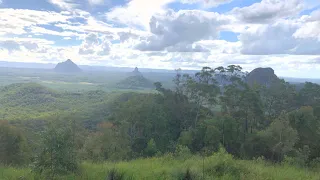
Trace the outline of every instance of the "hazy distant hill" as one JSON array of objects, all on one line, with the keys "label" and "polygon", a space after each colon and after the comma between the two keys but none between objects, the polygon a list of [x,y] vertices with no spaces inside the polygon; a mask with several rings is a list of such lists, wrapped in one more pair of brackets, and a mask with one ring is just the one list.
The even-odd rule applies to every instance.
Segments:
[{"label": "hazy distant hill", "polygon": [[24,106],[37,105],[41,105],[49,103],[54,102],[56,97],[58,97],[58,94],[50,89],[35,83],[19,83],[15,84],[11,84],[11,85],[0,88],[0,102],[1,104],[5,104],[9,106]]},{"label": "hazy distant hill", "polygon": [[117,87],[120,88],[136,89],[139,88],[153,88],[154,86],[152,81],[144,77],[141,72],[140,73],[137,67],[136,67],[133,72],[129,73],[130,76],[123,80],[118,83],[117,82]]},{"label": "hazy distant hill", "polygon": [[[52,69],[57,65],[50,63],[40,63],[20,62],[16,62],[0,61],[0,67],[5,67],[0,69],[0,72],[5,70],[4,68],[17,68],[36,69],[41,69],[45,70]],[[158,69],[144,68],[140,68],[139,71],[144,73],[145,76],[155,81],[161,81],[169,79],[171,80],[175,75],[175,71],[171,69],[172,70],[166,69]],[[84,71],[97,72],[128,72],[132,71],[132,68],[128,67],[116,67],[98,66],[82,65],[78,65],[79,68]],[[320,84],[320,79],[304,78],[280,77],[282,78],[286,81],[295,84],[299,83],[310,82]],[[182,70],[181,73],[193,74],[199,71],[197,70]],[[158,78],[161,77],[161,79]]]},{"label": "hazy distant hill", "polygon": [[58,63],[54,69],[54,71],[58,72],[67,73],[75,73],[83,71],[73,62],[69,59],[68,60],[64,62]]}]

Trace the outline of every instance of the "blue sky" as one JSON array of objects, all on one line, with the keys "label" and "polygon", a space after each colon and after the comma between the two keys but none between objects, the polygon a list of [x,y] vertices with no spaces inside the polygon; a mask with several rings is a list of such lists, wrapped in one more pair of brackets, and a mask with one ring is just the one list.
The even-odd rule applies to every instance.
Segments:
[{"label": "blue sky", "polygon": [[279,76],[320,78],[320,0],[314,0],[0,0],[0,60],[5,61],[55,63],[69,59],[79,64],[110,66],[119,66],[174,69],[178,68],[187,69],[199,69],[204,66],[213,67],[232,64],[239,64],[249,71],[257,67],[272,67]]}]

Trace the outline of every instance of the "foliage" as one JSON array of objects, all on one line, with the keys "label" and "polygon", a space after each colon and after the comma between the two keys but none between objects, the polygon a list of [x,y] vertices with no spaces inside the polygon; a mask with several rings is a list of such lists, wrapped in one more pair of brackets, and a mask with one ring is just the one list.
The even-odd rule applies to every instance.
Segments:
[{"label": "foliage", "polygon": [[265,139],[265,143],[266,142],[269,149],[272,153],[272,159],[273,161],[275,157],[278,157],[278,160],[283,157],[287,153],[293,150],[294,146],[298,139],[298,136],[297,131],[290,126],[288,117],[284,114],[283,114],[273,122],[266,130],[259,132],[259,136],[263,139]]},{"label": "foliage", "polygon": [[[271,164],[263,160],[236,160],[231,156],[223,152],[220,152],[208,157],[193,156],[187,159],[181,159],[167,158],[166,156],[155,158],[138,159],[131,161],[126,161],[115,163],[107,162],[100,164],[85,162],[81,164],[82,173],[74,175],[60,176],[56,177],[60,180],[66,180],[71,179],[84,180],[107,179],[112,175],[114,177],[118,176],[124,179],[138,180],[145,179],[174,180],[185,178],[189,169],[190,176],[195,180],[210,179],[228,179],[232,180],[237,179],[254,179],[259,180],[282,179],[304,179],[317,180],[320,176],[319,171],[310,171],[312,170],[298,168],[294,166],[286,164]],[[34,180],[36,176],[29,168],[20,169],[16,169],[9,167],[0,167],[0,179],[17,179],[21,178],[27,180]]]},{"label": "foliage", "polygon": [[43,175],[48,178],[54,179],[58,175],[62,175],[74,172],[78,169],[78,164],[75,151],[76,146],[75,141],[75,134],[74,130],[75,130],[74,122],[68,122],[67,120],[63,121],[59,121],[59,119],[55,119],[55,121],[50,123],[50,124],[42,136],[43,140],[42,148],[40,153],[35,164],[35,171]]},{"label": "foliage", "polygon": [[86,140],[85,141],[82,151],[82,155],[84,159],[88,160],[92,160],[96,162],[100,161],[111,160],[120,160],[128,158],[130,151],[129,143],[128,139],[126,139],[124,134],[120,131],[117,128],[114,124],[110,123],[103,123],[99,125],[99,132],[94,133],[88,136]]},{"label": "foliage", "polygon": [[[269,172],[261,169],[287,168],[298,177],[302,177],[298,168],[317,167],[320,145],[319,85],[307,83],[298,91],[296,87],[272,75],[272,82],[267,78],[264,84],[248,84],[246,74],[239,65],[214,68],[206,67],[194,74],[183,74],[179,69],[173,80],[174,87],[167,89],[159,81],[154,84],[156,91],[136,91],[108,92],[101,90],[78,92],[57,91],[35,83],[26,83],[14,84],[0,88],[0,118],[9,120],[5,123],[0,123],[0,150],[5,165],[28,165],[29,153],[36,157],[35,169],[40,178],[61,178],[74,176],[81,179],[119,177],[126,179],[147,179],[156,175],[161,179],[218,179],[259,179]],[[85,80],[85,76],[80,74],[67,76],[65,81]],[[99,165],[89,164],[102,171],[94,175],[86,170],[89,162]],[[253,158],[262,158],[273,163],[283,162],[281,167],[275,164],[270,165],[264,161],[246,161]],[[101,83],[102,88],[104,80],[95,79],[95,83]],[[273,179],[290,177],[275,175]],[[253,163],[257,163],[262,167],[258,170]],[[80,161],[88,162],[79,166]],[[236,160],[232,157],[240,158],[244,160]],[[150,159],[139,159],[146,156]],[[93,81],[89,75],[87,80]],[[27,141],[30,145],[26,149]],[[102,165],[103,161],[109,163]],[[31,173],[28,177],[35,176]],[[156,164],[152,164],[153,159]],[[128,168],[132,164],[132,169]]]},{"label": "foliage", "polygon": [[5,165],[22,165],[30,160],[29,157],[29,149],[27,145],[27,142],[21,130],[13,126],[12,126],[5,121],[0,121],[0,164]]},{"label": "foliage", "polygon": [[147,144],[147,148],[146,146],[145,152],[146,156],[150,157],[154,156],[157,152],[157,149],[156,144],[154,140],[155,139],[150,139],[148,143]]}]

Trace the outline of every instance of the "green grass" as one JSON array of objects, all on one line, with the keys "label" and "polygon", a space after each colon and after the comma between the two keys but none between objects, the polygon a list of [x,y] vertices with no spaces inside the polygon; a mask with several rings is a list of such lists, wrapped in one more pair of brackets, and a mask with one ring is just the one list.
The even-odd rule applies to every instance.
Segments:
[{"label": "green grass", "polygon": [[[82,180],[105,180],[113,172],[114,174],[122,176],[122,179],[127,180],[175,180],[184,179],[189,169],[188,176],[195,180],[208,179],[221,179],[230,180],[239,179],[248,180],[248,179],[263,180],[319,180],[320,172],[317,172],[304,169],[300,169],[286,164],[277,164],[277,165],[265,162],[261,160],[254,160],[250,161],[246,160],[236,160],[230,155],[221,152],[204,159],[198,156],[193,156],[188,159],[177,159],[170,155],[168,155],[158,158],[139,159],[127,162],[123,162],[113,163],[109,162],[98,164],[87,162],[82,163],[80,172],[76,175],[61,176],[56,178],[63,180],[73,179]],[[0,180],[17,179],[32,180],[36,177],[30,169],[25,169],[3,168],[0,167]]]}]

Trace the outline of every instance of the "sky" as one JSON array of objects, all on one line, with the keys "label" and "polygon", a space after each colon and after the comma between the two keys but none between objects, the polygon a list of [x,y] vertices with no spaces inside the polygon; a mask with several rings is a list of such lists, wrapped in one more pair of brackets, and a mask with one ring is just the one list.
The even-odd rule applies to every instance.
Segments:
[{"label": "sky", "polygon": [[246,72],[258,67],[270,67],[274,69],[277,75],[289,77],[320,78],[320,0],[0,0],[0,61],[23,62],[56,63],[70,59],[78,64],[88,65],[152,68],[161,69],[200,69],[204,66],[215,67],[233,64],[242,66]]}]

